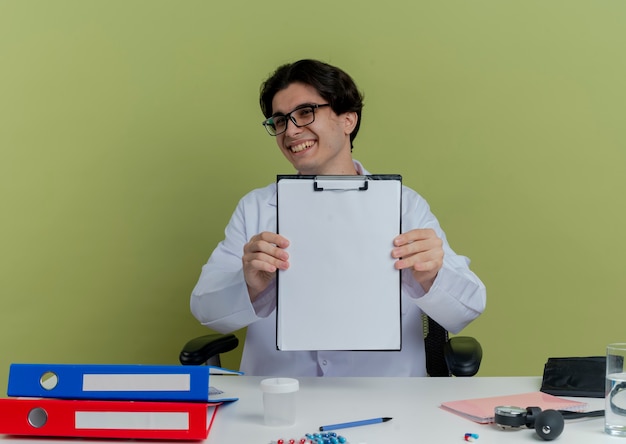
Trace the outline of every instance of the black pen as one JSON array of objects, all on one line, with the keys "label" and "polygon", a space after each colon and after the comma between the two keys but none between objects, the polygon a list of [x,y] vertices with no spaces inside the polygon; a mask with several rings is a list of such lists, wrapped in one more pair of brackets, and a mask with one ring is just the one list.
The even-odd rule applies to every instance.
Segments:
[{"label": "black pen", "polygon": [[328,425],[320,426],[319,429],[321,431],[326,431],[344,428],[354,427],[372,424],[386,422],[392,419],[391,417],[379,417],[381,418],[376,418],[343,423]]}]

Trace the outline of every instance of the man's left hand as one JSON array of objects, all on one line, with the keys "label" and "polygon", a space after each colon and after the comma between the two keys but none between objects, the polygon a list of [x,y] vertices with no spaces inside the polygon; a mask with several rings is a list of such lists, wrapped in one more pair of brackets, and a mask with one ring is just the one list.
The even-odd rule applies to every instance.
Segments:
[{"label": "man's left hand", "polygon": [[443,264],[444,251],[443,250],[443,242],[432,229],[414,229],[398,236],[393,240],[394,246],[391,257],[399,259],[395,264],[395,269],[411,269],[414,277],[421,285],[426,293],[429,291],[437,275]]}]

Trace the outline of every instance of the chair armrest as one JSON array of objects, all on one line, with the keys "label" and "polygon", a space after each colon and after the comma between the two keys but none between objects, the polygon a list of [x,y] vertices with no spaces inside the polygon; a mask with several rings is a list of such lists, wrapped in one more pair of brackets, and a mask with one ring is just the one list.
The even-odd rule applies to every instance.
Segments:
[{"label": "chair armrest", "polygon": [[482,358],[482,348],[479,342],[474,337],[460,336],[456,336],[449,339],[444,348],[444,353],[445,359],[451,374],[455,376],[474,376],[479,370]]},{"label": "chair armrest", "polygon": [[234,349],[238,346],[239,340],[234,334],[211,334],[192,339],[185,344],[179,356],[180,364],[187,365],[203,365],[212,358],[222,353],[225,353]]}]

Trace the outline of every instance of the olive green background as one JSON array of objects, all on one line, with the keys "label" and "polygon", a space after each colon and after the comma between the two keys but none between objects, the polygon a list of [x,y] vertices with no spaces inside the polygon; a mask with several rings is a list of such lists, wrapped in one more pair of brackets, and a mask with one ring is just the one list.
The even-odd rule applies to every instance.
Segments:
[{"label": "olive green background", "polygon": [[[249,190],[273,182],[276,174],[294,172],[262,128],[258,99],[259,84],[279,64],[312,56],[342,67],[353,76],[365,95],[364,122],[353,153],[372,173],[398,173],[430,202],[456,252],[470,256],[473,268],[488,286],[487,312],[463,332],[478,337],[486,351],[480,375],[540,375],[547,357],[603,354],[606,343],[626,340],[625,316],[626,186],[626,52],[626,2],[619,0],[338,1],[294,2],[79,0],[0,0],[0,387],[4,387],[10,362],[177,363],[178,350],[187,339],[207,332],[189,313],[189,294],[240,197]],[[233,354],[224,365],[237,367],[239,358]]]}]

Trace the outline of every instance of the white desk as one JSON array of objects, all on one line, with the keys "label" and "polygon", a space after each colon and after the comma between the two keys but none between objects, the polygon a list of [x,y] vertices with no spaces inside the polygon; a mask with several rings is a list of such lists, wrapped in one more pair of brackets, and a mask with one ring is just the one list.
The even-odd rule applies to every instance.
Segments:
[{"label": "white desk", "polygon": [[[294,427],[278,428],[263,425],[262,395],[258,383],[264,378],[219,376],[212,381],[214,385],[234,393],[240,400],[232,404],[220,407],[207,444],[267,444],[279,438],[299,438],[305,433],[314,432],[322,425],[378,417],[391,416],[394,420],[384,423],[335,431],[348,438],[350,444],[463,443],[465,432],[480,434],[476,444],[520,442],[531,443],[543,442],[533,430],[502,431],[491,425],[480,425],[439,408],[441,402],[454,400],[529,392],[539,390],[541,379],[536,377],[466,378],[299,378],[301,388],[298,393],[297,422]],[[626,444],[626,439],[611,437],[603,432],[604,418],[599,418],[566,421],[564,431],[557,441],[572,444],[599,444],[603,443]],[[604,409],[604,399],[585,399],[591,410]]]},{"label": "white desk", "polygon": [[[287,428],[268,427],[263,424],[262,395],[259,388],[260,377],[232,376],[211,376],[211,384],[239,397],[238,401],[220,407],[208,439],[204,444],[267,444],[280,438],[298,438],[308,433],[317,431],[320,425],[387,416],[394,418],[388,422],[336,431],[348,439],[350,444],[432,444],[463,443],[465,433],[479,433],[477,444],[498,443],[543,443],[534,430],[502,431],[491,425],[480,425],[439,408],[440,402],[491,396],[495,396],[536,391],[540,388],[540,377],[409,378],[299,378],[300,386],[297,402],[297,424]],[[603,432],[603,417],[566,421],[564,433],[555,441],[570,444],[626,444],[626,438],[611,437]],[[63,439],[21,438],[1,436],[0,444],[76,444],[80,442],[101,443],[121,441]],[[603,409],[604,399],[586,399],[591,410]]]}]

